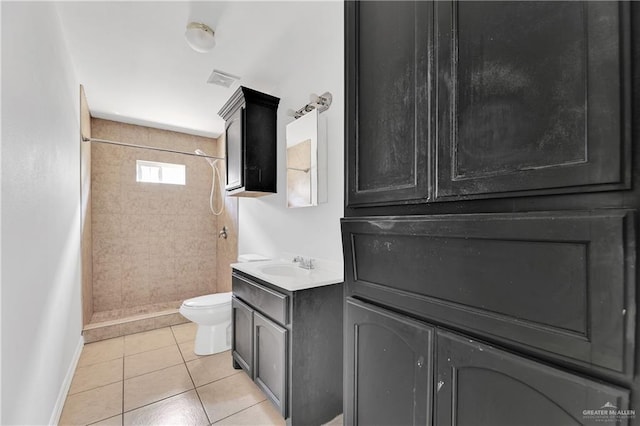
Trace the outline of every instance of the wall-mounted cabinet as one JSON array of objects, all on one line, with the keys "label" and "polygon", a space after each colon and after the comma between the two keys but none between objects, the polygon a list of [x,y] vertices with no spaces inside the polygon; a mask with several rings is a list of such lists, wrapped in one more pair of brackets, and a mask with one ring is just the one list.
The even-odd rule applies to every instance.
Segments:
[{"label": "wall-mounted cabinet", "polygon": [[226,167],[226,187],[227,195],[249,197],[256,197],[277,193],[277,150],[277,138],[276,133],[278,98],[241,86],[235,92],[218,113],[225,121]]}]

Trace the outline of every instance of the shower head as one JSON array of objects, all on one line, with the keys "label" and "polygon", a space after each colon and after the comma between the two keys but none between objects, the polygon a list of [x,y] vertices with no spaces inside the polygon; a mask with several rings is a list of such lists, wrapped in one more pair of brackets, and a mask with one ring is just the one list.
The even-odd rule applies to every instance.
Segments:
[{"label": "shower head", "polygon": [[215,159],[209,158],[208,154],[207,154],[203,151],[199,149],[196,149],[195,152],[197,155],[202,156],[203,156],[208,163],[213,167],[215,164],[217,160],[218,159]]}]

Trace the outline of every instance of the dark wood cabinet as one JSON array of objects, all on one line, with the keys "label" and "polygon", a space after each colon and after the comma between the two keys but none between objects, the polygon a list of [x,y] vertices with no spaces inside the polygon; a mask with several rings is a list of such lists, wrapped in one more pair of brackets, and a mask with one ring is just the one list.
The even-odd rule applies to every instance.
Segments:
[{"label": "dark wood cabinet", "polygon": [[346,425],[425,425],[432,424],[433,335],[433,329],[424,324],[362,302],[347,298],[346,307],[345,332],[348,345],[345,349],[346,394],[344,410],[344,421]]},{"label": "dark wood cabinet", "polygon": [[[430,77],[432,25],[432,5],[428,2],[345,2],[345,13],[347,22],[346,59],[348,63],[346,90],[348,94],[346,129],[348,143],[347,182],[347,204],[355,206],[426,201],[429,194],[428,163],[431,105]],[[383,28],[394,28],[390,32]]]},{"label": "dark wood cabinet", "polygon": [[360,207],[499,197],[622,189],[630,186],[629,160],[630,144],[629,107],[628,6],[617,2],[548,2],[488,1],[382,2],[347,2],[345,6],[347,63],[346,162],[347,179],[346,206]]},{"label": "dark wood cabinet", "polygon": [[328,422],[342,412],[343,309],[342,304],[343,288],[342,283],[292,291],[288,291],[234,269],[232,277],[233,305],[233,328],[232,351],[234,367],[244,369],[281,413],[289,425],[319,425]]},{"label": "dark wood cabinet", "polygon": [[438,321],[499,341],[504,341],[542,356],[578,366],[587,366],[628,378],[633,374],[634,335],[635,285],[633,270],[636,262],[634,226],[635,216],[632,210],[603,209],[588,212],[578,211],[495,214],[470,214],[429,216],[349,218],[342,220],[343,244],[348,266],[345,277],[351,294],[432,320]]},{"label": "dark wood cabinet", "polygon": [[263,391],[274,403],[279,409],[282,415],[286,416],[287,360],[287,330],[264,316],[256,312],[254,315],[254,329],[255,369],[254,379],[256,383]]},{"label": "dark wood cabinet", "polygon": [[241,86],[236,91],[220,110],[218,114],[225,120],[226,172],[226,187],[227,195],[251,197],[257,197],[277,192],[277,134],[277,109],[279,102],[278,98]]},{"label": "dark wood cabinet", "polygon": [[[345,216],[341,221],[345,272],[345,424],[523,425],[640,424],[633,411],[640,407],[637,274],[638,210],[640,206],[640,150],[632,135],[640,134],[640,3],[608,1],[489,1],[377,2],[345,2],[346,161]],[[407,361],[428,352],[435,373],[421,371]],[[428,383],[426,389],[416,381],[419,374]]]},{"label": "dark wood cabinet", "polygon": [[243,135],[244,115],[245,109],[241,107],[230,115],[225,124],[226,168],[226,183],[225,190],[232,191],[242,187],[244,182],[244,140]]},{"label": "dark wood cabinet", "polygon": [[436,149],[434,153],[436,168],[434,196],[437,200],[531,194],[530,192],[567,192],[594,189],[601,185],[629,186],[622,159],[629,142],[623,111],[628,95],[622,36],[627,29],[621,4],[614,2],[538,2],[445,1],[434,3],[436,28],[435,51],[437,55],[436,85],[438,109]]},{"label": "dark wood cabinet", "polygon": [[582,377],[490,346],[461,335],[439,330],[437,334],[437,364],[436,425],[483,426],[533,426],[537,425],[554,426],[600,424],[604,421],[621,425],[628,424],[629,416],[622,416],[617,422],[616,415],[597,416],[588,414],[588,410],[602,410],[603,406],[609,404],[623,411],[629,409],[629,391],[618,387]]}]

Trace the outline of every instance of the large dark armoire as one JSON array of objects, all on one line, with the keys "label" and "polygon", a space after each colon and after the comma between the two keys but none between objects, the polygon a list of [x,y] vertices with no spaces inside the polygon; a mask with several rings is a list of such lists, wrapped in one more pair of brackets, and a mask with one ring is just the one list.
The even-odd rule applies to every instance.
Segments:
[{"label": "large dark armoire", "polygon": [[345,2],[346,178],[345,211],[342,227],[345,267],[345,425],[508,425],[640,424],[634,413],[640,403],[636,281],[637,210],[640,205],[640,146],[636,140],[640,130],[640,3],[613,2],[351,1]]}]

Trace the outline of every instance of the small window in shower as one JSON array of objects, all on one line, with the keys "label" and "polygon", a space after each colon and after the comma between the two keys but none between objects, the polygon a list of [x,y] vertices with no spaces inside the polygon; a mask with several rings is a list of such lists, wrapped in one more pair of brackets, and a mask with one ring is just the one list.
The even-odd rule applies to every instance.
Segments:
[{"label": "small window in shower", "polygon": [[137,174],[136,178],[137,182],[143,182],[169,184],[180,185],[185,185],[185,176],[186,170],[185,165],[141,160],[136,161]]}]

